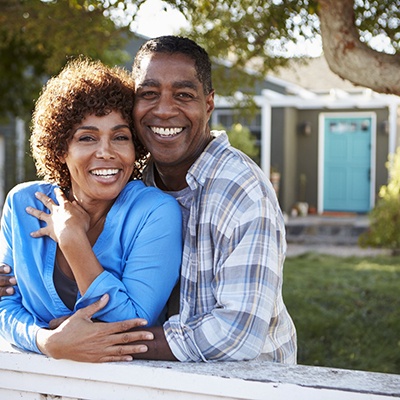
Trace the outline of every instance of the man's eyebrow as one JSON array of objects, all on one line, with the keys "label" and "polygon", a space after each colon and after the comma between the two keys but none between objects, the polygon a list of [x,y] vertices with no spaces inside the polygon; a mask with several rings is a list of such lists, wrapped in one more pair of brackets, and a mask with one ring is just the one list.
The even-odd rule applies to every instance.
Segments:
[{"label": "man's eyebrow", "polygon": [[142,82],[138,84],[137,83],[137,88],[152,87],[159,87],[160,85],[160,83],[158,81],[154,80],[146,80]]},{"label": "man's eyebrow", "polygon": [[[172,84],[173,87],[177,89],[189,88],[194,90],[198,90],[198,86],[195,82],[188,80],[184,80],[182,81],[177,81]],[[156,87],[158,87],[157,88],[161,86],[160,82],[156,80],[149,79],[137,84],[137,88]]]},{"label": "man's eyebrow", "polygon": [[179,89],[185,88],[189,88],[195,90],[199,89],[197,84],[191,81],[186,80],[184,81],[178,81],[173,83],[173,87]]}]

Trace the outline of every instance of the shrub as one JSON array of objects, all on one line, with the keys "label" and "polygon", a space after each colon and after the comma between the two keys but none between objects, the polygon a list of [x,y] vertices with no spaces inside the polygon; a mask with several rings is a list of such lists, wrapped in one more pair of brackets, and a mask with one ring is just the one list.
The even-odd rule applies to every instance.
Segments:
[{"label": "shrub", "polygon": [[259,148],[257,144],[257,140],[255,136],[251,132],[249,128],[244,126],[239,123],[235,123],[228,129],[226,129],[221,125],[216,126],[212,129],[222,130],[226,130],[230,142],[232,146],[242,151],[256,162],[259,162]]},{"label": "shrub", "polygon": [[395,154],[391,154],[386,164],[389,174],[389,179],[388,184],[381,187],[379,193],[379,198],[374,209],[369,213],[370,225],[368,230],[359,236],[359,243],[361,247],[379,247],[391,249],[396,253],[400,248],[400,232],[399,228],[400,216],[400,146]]}]

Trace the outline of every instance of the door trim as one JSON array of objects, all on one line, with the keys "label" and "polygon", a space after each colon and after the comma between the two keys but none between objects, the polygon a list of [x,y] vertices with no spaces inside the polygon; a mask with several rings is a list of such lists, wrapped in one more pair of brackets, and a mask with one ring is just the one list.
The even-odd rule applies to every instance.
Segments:
[{"label": "door trim", "polygon": [[377,118],[375,112],[329,112],[327,113],[320,113],[318,118],[318,187],[318,214],[322,214],[324,210],[324,199],[323,195],[324,191],[324,162],[325,156],[324,151],[325,129],[324,131],[325,123],[325,119],[330,118],[371,118],[371,137],[370,162],[371,168],[370,191],[370,209],[372,209],[375,204],[375,193],[376,171],[376,122]]}]

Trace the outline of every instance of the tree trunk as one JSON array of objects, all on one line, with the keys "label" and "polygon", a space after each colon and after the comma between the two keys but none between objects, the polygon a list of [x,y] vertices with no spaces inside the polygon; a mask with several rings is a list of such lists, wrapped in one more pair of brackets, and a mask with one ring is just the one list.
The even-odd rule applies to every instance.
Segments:
[{"label": "tree trunk", "polygon": [[354,6],[354,1],[348,0],[317,0],[319,5],[318,14],[320,21],[323,48],[325,57],[331,70],[342,78],[350,81],[356,85],[370,88],[375,91],[381,93],[400,95],[400,54],[391,55],[373,50],[364,43],[360,41],[360,37],[355,23]]}]

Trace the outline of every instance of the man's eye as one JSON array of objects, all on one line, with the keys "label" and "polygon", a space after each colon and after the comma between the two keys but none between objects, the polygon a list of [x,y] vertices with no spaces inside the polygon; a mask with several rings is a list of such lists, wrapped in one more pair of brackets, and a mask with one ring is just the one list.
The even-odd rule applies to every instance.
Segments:
[{"label": "man's eye", "polygon": [[178,98],[186,100],[191,99],[194,97],[191,93],[181,92],[183,93],[178,93],[177,96]]},{"label": "man's eye", "polygon": [[142,92],[140,95],[140,97],[147,99],[151,99],[157,96],[158,94],[156,92],[152,91],[145,91],[147,92]]}]

